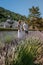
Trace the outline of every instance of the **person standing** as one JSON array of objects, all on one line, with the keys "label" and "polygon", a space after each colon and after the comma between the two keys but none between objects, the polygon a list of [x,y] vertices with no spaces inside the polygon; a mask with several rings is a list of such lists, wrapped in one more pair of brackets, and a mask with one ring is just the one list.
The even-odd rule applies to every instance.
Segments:
[{"label": "person standing", "polygon": [[22,27],[21,20],[19,20],[18,23],[18,39],[22,39],[23,35],[22,34]]},{"label": "person standing", "polygon": [[23,27],[25,34],[26,35],[28,35],[28,26],[27,22],[24,22]]}]

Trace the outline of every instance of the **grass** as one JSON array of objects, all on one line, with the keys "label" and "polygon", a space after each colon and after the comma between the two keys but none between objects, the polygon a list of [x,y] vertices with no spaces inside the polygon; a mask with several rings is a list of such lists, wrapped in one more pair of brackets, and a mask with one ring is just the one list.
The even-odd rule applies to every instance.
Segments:
[{"label": "grass", "polygon": [[[34,40],[30,39],[32,40],[27,40],[23,41],[18,45],[16,51],[18,52],[15,53],[15,57],[12,63],[12,65],[35,65],[35,64],[34,62],[37,54],[37,49],[39,45],[37,45],[41,42],[37,40]],[[38,65],[40,64],[36,64],[37,65]]]},{"label": "grass", "polygon": [[12,37],[8,35],[7,35],[4,40],[4,42],[9,44],[12,40]]}]

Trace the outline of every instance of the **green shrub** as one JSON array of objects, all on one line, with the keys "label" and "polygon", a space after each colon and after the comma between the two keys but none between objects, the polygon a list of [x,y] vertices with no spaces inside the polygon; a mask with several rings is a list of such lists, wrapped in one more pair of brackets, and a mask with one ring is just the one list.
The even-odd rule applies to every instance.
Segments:
[{"label": "green shrub", "polygon": [[[39,45],[37,45],[41,42],[35,39],[33,40],[32,38],[31,40],[27,40],[23,41],[18,45],[16,51],[18,52],[15,53],[15,57],[12,63],[12,65],[35,65],[34,62],[35,59],[37,54],[37,49]],[[36,65],[38,65],[37,63]]]}]

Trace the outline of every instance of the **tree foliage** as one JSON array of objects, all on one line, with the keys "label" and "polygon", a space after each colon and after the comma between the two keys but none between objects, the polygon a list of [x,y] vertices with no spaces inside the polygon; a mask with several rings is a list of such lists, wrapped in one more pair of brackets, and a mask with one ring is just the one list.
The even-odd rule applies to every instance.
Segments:
[{"label": "tree foliage", "polygon": [[33,7],[29,9],[29,10],[30,15],[29,13],[30,17],[40,17],[40,14],[39,7],[34,7],[33,5]]},{"label": "tree foliage", "polygon": [[29,16],[30,22],[29,23],[33,28],[34,29],[36,28],[34,27],[41,28],[39,27],[43,28],[43,24],[41,16],[40,17],[41,14],[39,10],[39,7],[34,7],[33,5],[33,7],[29,9]]}]

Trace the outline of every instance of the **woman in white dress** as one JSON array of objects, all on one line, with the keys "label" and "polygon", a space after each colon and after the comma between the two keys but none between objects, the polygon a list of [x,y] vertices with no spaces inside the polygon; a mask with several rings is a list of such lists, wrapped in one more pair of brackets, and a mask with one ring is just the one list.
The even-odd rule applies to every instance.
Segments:
[{"label": "woman in white dress", "polygon": [[19,20],[18,25],[18,38],[21,39],[22,39],[23,35],[22,32],[23,34],[22,29],[22,27],[21,20]]}]

